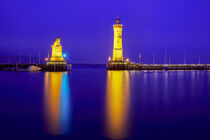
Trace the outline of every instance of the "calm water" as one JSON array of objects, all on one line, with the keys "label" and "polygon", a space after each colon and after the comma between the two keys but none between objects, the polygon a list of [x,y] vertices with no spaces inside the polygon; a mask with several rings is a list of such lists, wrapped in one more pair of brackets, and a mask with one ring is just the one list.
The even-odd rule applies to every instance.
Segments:
[{"label": "calm water", "polygon": [[82,139],[133,139],[144,140],[155,139],[168,140],[177,139],[181,140],[202,139],[209,139],[210,133],[210,71],[178,71],[180,72],[172,71],[169,72],[159,71],[148,72],[108,71],[101,69],[73,69],[72,72],[64,73],[56,72],[58,73],[40,72],[35,73],[25,72],[0,72],[0,139],[56,139],[67,139],[71,140]]}]

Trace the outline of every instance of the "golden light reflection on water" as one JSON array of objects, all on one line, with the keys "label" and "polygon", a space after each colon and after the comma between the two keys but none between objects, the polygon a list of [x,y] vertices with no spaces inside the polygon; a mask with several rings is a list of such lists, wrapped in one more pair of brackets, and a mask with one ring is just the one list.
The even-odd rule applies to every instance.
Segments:
[{"label": "golden light reflection on water", "polygon": [[45,75],[45,95],[44,97],[45,113],[46,131],[51,134],[57,135],[60,134],[64,134],[68,132],[69,131],[69,127],[71,112],[70,95],[69,88],[68,77],[67,73],[57,72],[46,72]]},{"label": "golden light reflection on water", "polygon": [[106,120],[107,135],[108,137],[116,139],[126,138],[129,134],[128,130],[129,124],[129,109],[130,91],[130,87],[129,72],[125,71],[108,71],[107,78],[107,84],[106,103],[106,113],[107,122]]}]

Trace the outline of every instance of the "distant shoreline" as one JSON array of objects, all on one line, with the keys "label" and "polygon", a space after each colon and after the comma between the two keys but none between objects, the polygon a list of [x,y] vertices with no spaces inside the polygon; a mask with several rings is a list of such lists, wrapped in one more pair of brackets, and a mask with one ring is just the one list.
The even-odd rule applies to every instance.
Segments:
[{"label": "distant shoreline", "polygon": [[79,69],[83,68],[86,69],[90,68],[99,69],[106,69],[106,64],[88,64],[82,63],[79,63],[75,64],[71,64],[73,69]]},{"label": "distant shoreline", "polygon": [[[44,70],[41,71],[45,71],[46,64],[0,64],[0,71],[26,71],[28,68],[29,67],[32,65],[39,67],[40,67]],[[79,63],[75,63],[70,65],[74,68],[72,69],[106,69],[106,64],[91,64]]]}]

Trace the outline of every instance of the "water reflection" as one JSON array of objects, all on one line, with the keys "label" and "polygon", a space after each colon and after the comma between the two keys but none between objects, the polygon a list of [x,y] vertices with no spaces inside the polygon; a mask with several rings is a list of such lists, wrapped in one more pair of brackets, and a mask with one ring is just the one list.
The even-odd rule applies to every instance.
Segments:
[{"label": "water reflection", "polygon": [[71,109],[70,98],[71,100],[69,88],[68,77],[67,73],[57,72],[46,72],[45,75],[45,95],[44,97],[45,113],[46,131],[51,134],[53,134],[55,135],[68,133],[71,114]]},{"label": "water reflection", "polygon": [[107,122],[106,120],[107,135],[108,137],[116,139],[126,138],[129,134],[128,130],[129,124],[129,111],[130,91],[130,85],[129,72],[123,71],[108,71],[107,78],[107,84],[106,103],[106,113]]}]

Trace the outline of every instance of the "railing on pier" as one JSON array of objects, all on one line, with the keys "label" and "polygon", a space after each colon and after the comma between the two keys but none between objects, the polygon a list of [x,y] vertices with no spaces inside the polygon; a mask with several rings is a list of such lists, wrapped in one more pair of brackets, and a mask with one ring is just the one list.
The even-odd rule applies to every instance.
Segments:
[{"label": "railing on pier", "polygon": [[125,63],[124,65],[116,63],[108,64],[107,67],[108,70],[210,70],[210,64],[145,64],[129,63]]}]

